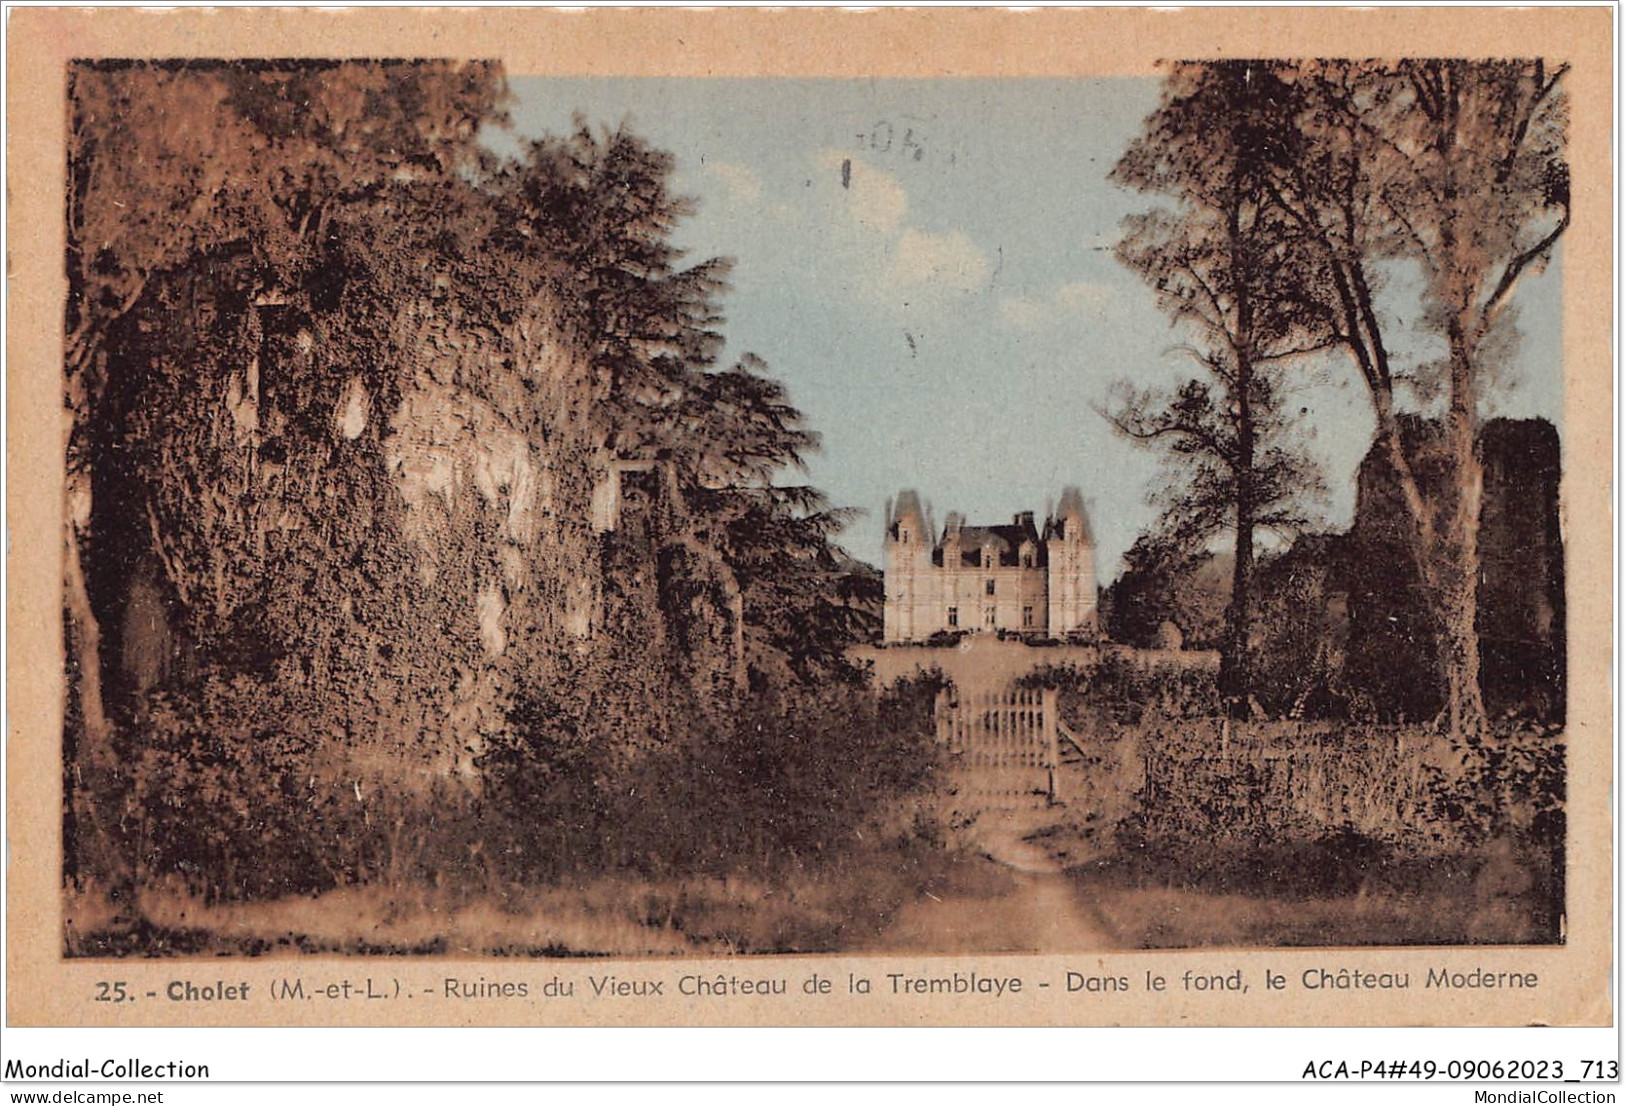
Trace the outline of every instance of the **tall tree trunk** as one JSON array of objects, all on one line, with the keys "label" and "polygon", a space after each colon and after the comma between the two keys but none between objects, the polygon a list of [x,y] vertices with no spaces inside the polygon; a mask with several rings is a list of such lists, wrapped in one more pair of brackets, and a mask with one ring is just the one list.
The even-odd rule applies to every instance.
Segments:
[{"label": "tall tree trunk", "polygon": [[1234,184],[1227,219],[1230,270],[1235,284],[1235,331],[1232,344],[1235,368],[1231,399],[1235,406],[1235,453],[1231,468],[1234,483],[1236,531],[1231,600],[1228,611],[1225,647],[1221,653],[1220,689],[1230,716],[1239,720],[1249,717],[1252,692],[1250,647],[1255,515],[1257,496],[1255,465],[1254,357],[1254,314],[1250,289],[1254,275],[1250,253],[1243,239],[1242,210],[1245,201],[1239,178]]},{"label": "tall tree trunk", "polygon": [[65,548],[64,599],[72,640],[69,645],[77,668],[77,688],[82,728],[78,757],[82,764],[104,764],[111,760],[111,726],[107,717],[101,682],[101,632],[91,602],[84,572],[79,527],[70,521],[67,528]]},{"label": "tall tree trunk", "polygon": [[107,714],[101,678],[101,633],[86,583],[79,527],[70,514],[65,537],[64,604],[70,640],[67,645],[77,672],[76,690],[79,708],[80,729],[72,765],[73,784],[66,798],[72,814],[73,840],[63,844],[74,851],[69,864],[80,876],[93,878],[112,901],[130,905],[135,872],[129,856],[111,827],[117,822],[124,789],[112,743],[113,728]]},{"label": "tall tree trunk", "polygon": [[1459,232],[1469,217],[1463,208],[1474,200],[1463,192],[1456,170],[1460,116],[1460,74],[1454,62],[1442,64],[1435,148],[1443,170],[1439,240],[1441,294],[1451,313],[1446,327],[1449,350],[1449,409],[1446,424],[1447,490],[1445,571],[1439,597],[1439,616],[1449,732],[1459,740],[1476,741],[1488,725],[1480,685],[1480,647],[1477,625],[1478,578],[1480,570],[1477,535],[1483,494],[1483,473],[1478,451],[1478,404],[1473,320],[1481,286],[1471,275],[1479,270],[1472,255],[1476,245]]},{"label": "tall tree trunk", "polygon": [[[1375,439],[1396,482],[1409,525],[1402,532],[1421,588],[1422,611],[1435,635],[1430,661],[1447,704],[1461,700],[1451,689],[1463,687],[1462,667],[1456,654],[1477,653],[1476,637],[1469,643],[1450,628],[1461,621],[1449,612],[1460,602],[1449,595],[1462,589],[1452,586],[1451,518],[1442,519],[1444,534],[1436,520],[1436,507],[1421,487],[1405,442],[1395,404],[1393,375],[1372,288],[1359,252],[1353,248],[1358,220],[1351,196],[1338,196],[1332,206],[1335,216],[1327,225],[1312,216],[1310,205],[1296,206],[1282,199],[1282,208],[1323,249],[1344,326],[1344,342],[1356,360],[1372,401],[1376,425]],[[1313,195],[1313,188],[1301,174],[1293,179],[1301,194]],[[1341,240],[1326,229],[1330,225],[1343,231]]]},{"label": "tall tree trunk", "polygon": [[1481,659],[1477,617],[1480,565],[1478,538],[1483,495],[1483,470],[1478,448],[1476,397],[1472,384],[1472,364],[1460,324],[1453,321],[1450,327],[1451,349],[1451,398],[1446,430],[1446,447],[1451,478],[1449,521],[1449,552],[1440,608],[1447,716],[1450,732],[1459,738],[1476,739],[1488,725],[1481,689]]},{"label": "tall tree trunk", "polygon": [[[1251,635],[1255,557],[1254,542],[1258,493],[1255,469],[1255,413],[1250,392],[1253,388],[1251,350],[1240,341],[1236,348],[1236,452],[1233,470],[1236,522],[1231,601],[1228,608],[1225,645],[1221,653],[1220,690],[1230,717],[1243,720],[1251,715],[1252,686]],[[1238,332],[1250,335],[1251,321],[1245,293],[1239,296],[1240,303]]]},{"label": "tall tree trunk", "polygon": [[1220,685],[1228,713],[1234,718],[1243,719],[1249,716],[1252,691],[1252,670],[1250,648],[1252,594],[1255,562],[1254,547],[1254,521],[1250,493],[1238,494],[1236,537],[1231,602],[1228,609],[1225,647],[1221,654]]}]

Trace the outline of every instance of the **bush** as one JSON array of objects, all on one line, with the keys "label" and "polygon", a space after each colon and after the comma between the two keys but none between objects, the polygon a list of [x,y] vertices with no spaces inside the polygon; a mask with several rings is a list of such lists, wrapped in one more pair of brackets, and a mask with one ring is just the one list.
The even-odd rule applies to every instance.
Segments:
[{"label": "bush", "polygon": [[92,804],[101,811],[117,811],[115,838],[136,888],[163,888],[217,902],[317,893],[349,885],[376,884],[395,890],[467,882],[452,870],[466,866],[474,833],[473,794],[454,780],[440,779],[418,791],[387,783],[335,755],[332,738],[264,708],[262,685],[243,676],[233,680],[205,679],[197,699],[154,694],[149,710],[130,726],[120,760],[128,770],[115,781],[104,781]]},{"label": "bush", "polygon": [[1558,727],[1499,726],[1482,735],[1455,739],[1452,746],[1460,771],[1433,770],[1434,816],[1455,826],[1475,843],[1500,835],[1537,839],[1549,844],[1561,840],[1566,783],[1565,750]]},{"label": "bush", "polygon": [[[331,825],[345,819],[331,791],[316,782],[310,737],[273,724],[221,726],[211,719],[268,717],[241,713],[222,714],[191,699],[154,695],[149,714],[132,726],[129,737],[127,793],[123,798],[126,854],[134,859],[137,885],[177,887],[211,901],[320,891],[344,883],[345,860],[324,846],[331,837],[345,838],[353,827]],[[214,703],[239,698],[236,685],[212,685],[206,698]]]},{"label": "bush", "polygon": [[105,855],[86,856],[84,827],[69,841],[84,882],[110,886],[120,870],[130,889],[178,892],[211,903],[316,894],[350,886],[380,887],[396,902],[432,894],[457,898],[621,872],[642,878],[746,875],[768,882],[805,874],[941,846],[930,798],[936,755],[931,710],[939,680],[910,680],[881,695],[852,685],[757,691],[729,716],[692,713],[688,733],[629,735],[627,718],[534,692],[510,708],[509,736],[493,741],[478,762],[482,777],[477,787],[443,775],[424,774],[415,788],[401,766],[370,771],[343,734],[318,730],[309,712],[272,710],[266,684],[251,678],[205,676],[188,697],[158,691],[122,737],[118,772],[97,778],[84,806],[96,812]]},{"label": "bush", "polygon": [[790,869],[814,868],[839,859],[874,837],[903,843],[931,833],[922,803],[935,777],[935,749],[930,709],[936,688],[924,679],[905,683],[877,697],[866,689],[841,685],[822,689],[757,690],[728,718],[693,717],[693,732],[675,736],[662,747],[629,757],[613,755],[618,736],[582,728],[563,712],[529,703],[514,711],[513,741],[488,753],[482,763],[506,872],[520,881],[550,881],[573,873],[627,871],[647,877],[742,873],[770,879]]},{"label": "bush", "polygon": [[1388,875],[1396,855],[1388,845],[1347,825],[1310,839],[1269,841],[1220,839],[1203,841],[1148,835],[1143,820],[1130,819],[1118,827],[1118,852],[1099,869],[1133,885],[1170,885],[1217,894],[1261,895],[1280,898],[1325,898],[1354,894],[1371,881]]},{"label": "bush", "polygon": [[1059,715],[1068,726],[1084,732],[1137,727],[1149,719],[1195,719],[1219,715],[1220,705],[1215,670],[1193,664],[1143,663],[1117,650],[1104,650],[1096,663],[1086,667],[1067,665],[1041,667],[1018,681],[1020,687],[1058,688]]}]

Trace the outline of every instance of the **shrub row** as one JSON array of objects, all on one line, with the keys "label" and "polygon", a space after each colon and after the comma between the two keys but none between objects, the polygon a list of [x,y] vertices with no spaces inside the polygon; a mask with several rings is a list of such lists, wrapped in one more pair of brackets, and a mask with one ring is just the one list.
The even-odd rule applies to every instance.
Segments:
[{"label": "shrub row", "polygon": [[[108,857],[80,857],[85,873],[126,870],[139,886],[181,891],[210,901],[260,899],[361,885],[475,894],[621,871],[647,877],[746,874],[772,881],[792,870],[817,870],[879,845],[911,849],[936,838],[927,796],[935,769],[930,707],[935,686],[900,684],[880,697],[858,686],[756,692],[725,720],[696,716],[693,731],[629,754],[625,732],[585,729],[534,697],[515,705],[508,739],[490,745],[479,759],[480,778],[427,777],[415,786],[399,774],[386,781],[326,735],[310,733],[289,717],[260,722],[251,714],[223,711],[232,688],[219,686],[196,707],[164,699],[131,729],[122,761],[129,770],[102,782],[89,804],[106,831],[93,838],[134,863],[113,865]],[[208,719],[250,719],[227,727]]]}]

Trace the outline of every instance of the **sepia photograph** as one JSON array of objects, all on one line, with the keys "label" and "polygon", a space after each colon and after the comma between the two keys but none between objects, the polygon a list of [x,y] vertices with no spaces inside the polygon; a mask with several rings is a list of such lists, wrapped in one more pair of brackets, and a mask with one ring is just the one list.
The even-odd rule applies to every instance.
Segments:
[{"label": "sepia photograph", "polygon": [[[536,956],[845,951],[1054,951],[1188,946],[1562,941],[1564,578],[1558,513],[1562,384],[1557,255],[1569,223],[1564,66],[1539,59],[1184,63],[1160,79],[887,87],[507,80],[499,66],[471,61],[146,62],[115,59],[71,70],[65,386],[69,439],[63,941],[68,955],[456,951]],[[906,483],[986,508],[935,511]]]},{"label": "sepia photograph", "polygon": [[[1335,1021],[1341,991],[1469,1009],[1478,1001],[1610,1014],[1605,979],[1563,958],[1577,925],[1607,936],[1610,842],[1575,842],[1572,783],[1607,808],[1608,688],[1592,686],[1587,729],[1572,726],[1574,610],[1604,601],[1574,588],[1576,472],[1602,482],[1611,440],[1575,442],[1574,240],[1609,238],[1573,198],[1575,59],[1507,41],[1505,52],[1163,51],[1127,72],[670,74],[555,71],[425,39],[419,52],[73,53],[61,67],[58,368],[11,362],[54,388],[61,435],[31,462],[52,472],[59,592],[38,597],[55,657],[32,690],[55,723],[28,738],[52,774],[34,794],[55,898],[27,908],[61,968],[156,970],[142,1003],[223,1002],[223,1024],[290,1017],[248,1003],[307,997],[306,963],[499,1019],[528,1019],[511,998],[792,999],[823,966],[858,1003],[867,981],[891,1003],[835,1019],[900,1021],[913,998],[1137,1001],[1152,1011],[1075,1017],[1157,1022],[1165,988],[1213,1022],[1294,1020],[1256,1005],[1276,986]],[[1068,1021],[959,1005],[953,1019]],[[1607,653],[1612,629],[1600,609],[1587,630]]]}]

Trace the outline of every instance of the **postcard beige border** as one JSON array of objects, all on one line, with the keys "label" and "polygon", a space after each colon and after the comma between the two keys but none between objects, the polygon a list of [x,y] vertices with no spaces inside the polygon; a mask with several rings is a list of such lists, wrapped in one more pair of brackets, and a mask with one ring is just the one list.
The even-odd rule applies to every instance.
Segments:
[{"label": "postcard beige border", "polygon": [[[7,1024],[15,1025],[549,1024],[736,1025],[1609,1025],[1613,877],[1611,666],[1612,273],[1612,11],[1609,7],[1524,9],[1148,9],[616,10],[14,9],[9,12],[7,436],[9,523]],[[64,962],[59,955],[62,465],[66,426],[60,398],[65,64],[70,58],[124,56],[458,56],[502,58],[511,74],[658,76],[996,77],[1146,74],[1164,57],[1368,55],[1543,56],[1572,62],[1574,228],[1564,240],[1565,474],[1562,510],[1569,584],[1570,934],[1564,948],[1225,951],[1006,957],[783,957],[611,963],[623,979],[676,981],[682,974],[788,980],[789,998],[682,999],[652,1003],[405,1004],[169,1003],[114,1006],[90,1001],[95,981],[117,975],[143,993],[198,974],[245,979],[263,996],[274,979],[391,981],[432,986],[450,962],[412,959],[177,962]],[[1257,984],[1265,970],[1294,976],[1310,966],[1424,973],[1431,967],[1538,972],[1538,990],[1268,995]],[[862,1000],[797,993],[807,977],[957,972],[1031,979],[1021,996],[944,999],[878,994]],[[1123,996],[1083,999],[1052,985],[1068,972],[1229,971],[1238,967],[1256,984],[1249,996]],[[581,981],[606,962],[500,962],[504,977],[541,983],[557,975]],[[459,966],[492,974],[492,961]]]}]

